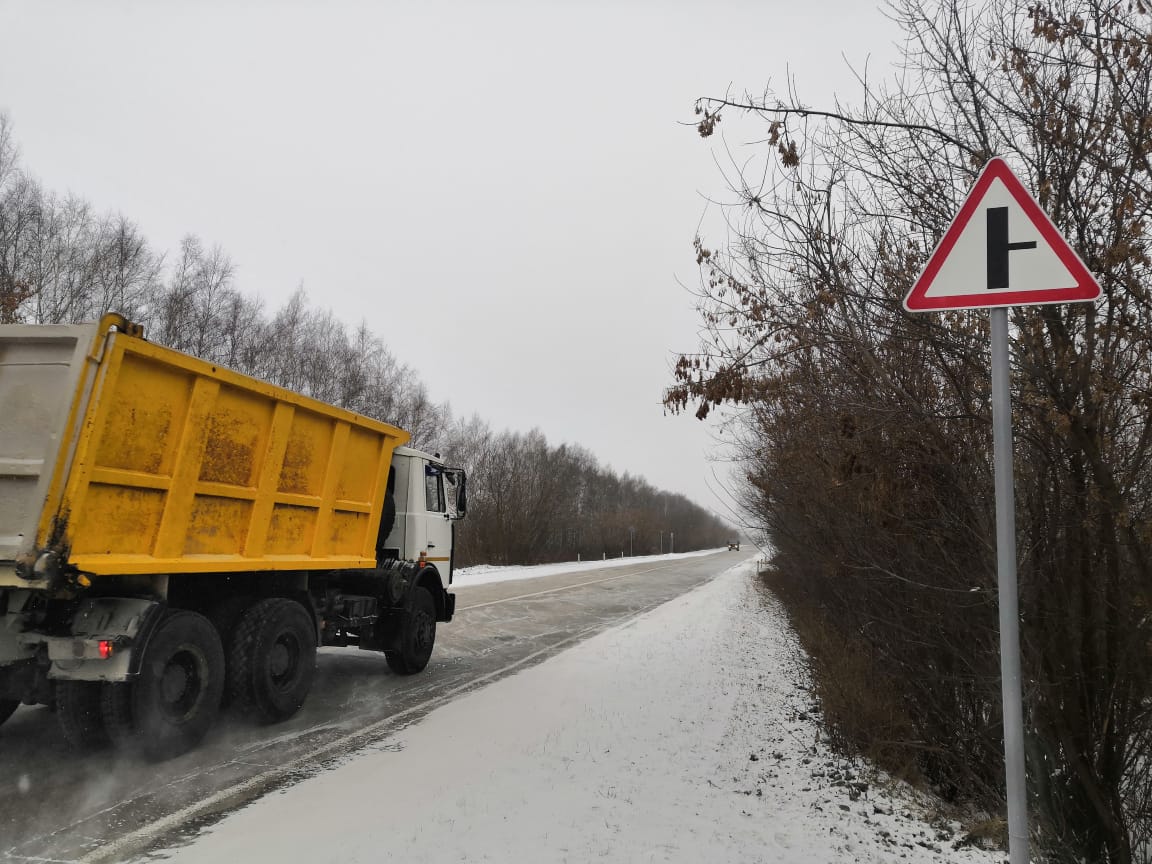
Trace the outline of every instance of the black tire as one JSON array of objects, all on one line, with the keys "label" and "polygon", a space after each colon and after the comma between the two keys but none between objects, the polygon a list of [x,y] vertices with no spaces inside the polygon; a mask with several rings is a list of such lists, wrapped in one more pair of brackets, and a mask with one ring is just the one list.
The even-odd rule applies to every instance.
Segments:
[{"label": "black tire", "polygon": [[[232,596],[221,601],[211,608],[208,614],[209,619],[219,634],[226,659],[231,657],[233,645],[240,621],[244,614],[253,603],[253,598],[246,596]],[[222,695],[221,710],[228,708],[231,702],[231,687],[226,683]]]},{"label": "black tire", "polygon": [[209,620],[217,630],[227,656],[243,615],[254,602],[253,598],[245,596],[232,596],[215,604],[207,614]]},{"label": "black tire", "polygon": [[269,598],[255,603],[241,618],[229,656],[229,694],[234,708],[240,713],[262,723],[275,723],[289,718],[301,708],[310,690],[315,671],[316,651],[316,631],[311,614],[297,601],[281,598]]},{"label": "black tire", "polygon": [[102,684],[98,682],[76,681],[58,681],[55,686],[56,713],[66,741],[73,750],[84,751],[103,748],[110,743],[101,708],[101,696]]},{"label": "black tire", "polygon": [[15,711],[21,704],[19,700],[7,699],[0,699],[0,725],[2,725]]},{"label": "black tire", "polygon": [[386,652],[387,663],[393,672],[400,675],[409,675],[421,672],[428,664],[434,647],[436,628],[436,606],[431,593],[425,587],[417,586],[412,590],[401,620],[397,650]]},{"label": "black tire", "polygon": [[203,738],[217,716],[224,686],[225,668],[224,653],[218,633],[208,619],[198,613],[172,609],[165,614],[145,647],[138,677],[129,684],[105,684],[102,693],[102,710],[106,726],[114,742],[153,761],[171,758],[194,748]]}]

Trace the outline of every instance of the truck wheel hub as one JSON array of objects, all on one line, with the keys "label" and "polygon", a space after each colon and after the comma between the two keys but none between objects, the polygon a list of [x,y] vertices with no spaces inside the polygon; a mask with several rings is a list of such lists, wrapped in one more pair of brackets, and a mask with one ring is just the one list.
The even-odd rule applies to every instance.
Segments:
[{"label": "truck wheel hub", "polygon": [[172,663],[166,667],[161,684],[161,694],[164,702],[171,704],[177,703],[187,690],[190,676],[189,671],[182,663]]},{"label": "truck wheel hub", "polygon": [[277,680],[284,678],[290,671],[293,665],[291,651],[287,643],[282,639],[273,646],[269,654],[269,671],[272,677]]}]

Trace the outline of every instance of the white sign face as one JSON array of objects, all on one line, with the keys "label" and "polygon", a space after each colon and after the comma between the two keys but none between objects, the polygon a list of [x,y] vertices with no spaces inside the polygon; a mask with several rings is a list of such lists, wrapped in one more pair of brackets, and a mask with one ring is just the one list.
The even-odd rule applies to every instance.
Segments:
[{"label": "white sign face", "polygon": [[1100,287],[1058,230],[1002,159],[989,161],[904,302],[908,311],[923,311],[1071,302],[1093,300],[1100,296]]}]

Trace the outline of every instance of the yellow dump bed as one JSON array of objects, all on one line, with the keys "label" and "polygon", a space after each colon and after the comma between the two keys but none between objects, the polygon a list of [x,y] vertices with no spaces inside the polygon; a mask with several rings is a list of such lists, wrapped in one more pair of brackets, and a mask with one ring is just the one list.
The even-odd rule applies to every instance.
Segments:
[{"label": "yellow dump bed", "polygon": [[392,452],[410,436],[396,427],[340,409],[144,340],[138,328],[115,315],[96,324],[71,326],[0,325],[0,585],[32,587],[59,569],[97,576],[374,567],[376,539]]}]

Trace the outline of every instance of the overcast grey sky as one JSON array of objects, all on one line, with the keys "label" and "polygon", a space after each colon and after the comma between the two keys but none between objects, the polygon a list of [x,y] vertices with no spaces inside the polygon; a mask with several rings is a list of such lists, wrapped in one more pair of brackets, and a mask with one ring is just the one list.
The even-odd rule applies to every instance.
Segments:
[{"label": "overcast grey sky", "polygon": [[691,296],[677,283],[697,281],[691,241],[706,211],[702,195],[723,193],[724,183],[713,159],[723,145],[684,126],[697,96],[784,88],[789,72],[810,104],[857,92],[844,58],[882,72],[890,68],[896,31],[871,2],[446,2],[0,2],[0,110],[9,111],[26,168],[57,192],[71,191],[136,221],[156,247],[173,251],[187,232],[225,248],[237,266],[237,286],[275,308],[301,283],[312,301],[353,325],[363,318],[401,360],[417,368],[434,398],[461,414],[479,413],[496,428],[541,429],[553,443],[578,442],[618,471],[629,471],[714,509],[708,427],[690,416],[664,417],[660,399],[674,356],[698,345]]}]

